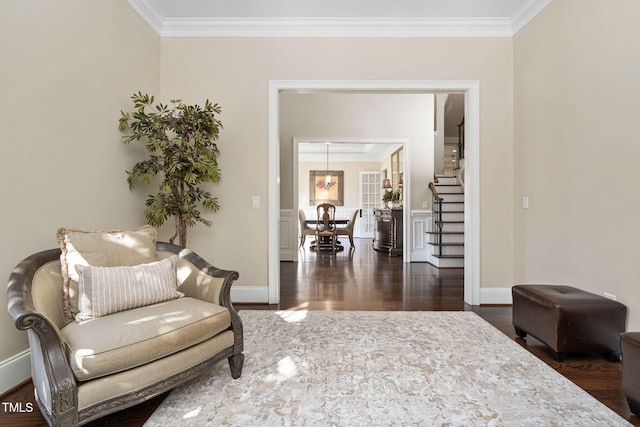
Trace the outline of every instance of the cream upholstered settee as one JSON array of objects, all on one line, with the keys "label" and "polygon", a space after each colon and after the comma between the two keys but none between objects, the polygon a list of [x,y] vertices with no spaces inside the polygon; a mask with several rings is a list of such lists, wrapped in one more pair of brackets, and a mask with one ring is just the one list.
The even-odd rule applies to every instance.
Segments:
[{"label": "cream upholstered settee", "polygon": [[[233,379],[240,377],[244,358],[242,323],[230,300],[230,288],[239,273],[215,268],[191,251],[175,245],[155,241],[155,230],[147,228],[94,234],[74,230],[81,239],[67,239],[74,231],[59,236],[62,249],[47,250],[30,256],[17,265],[10,277],[8,288],[8,309],[18,329],[27,330],[31,353],[32,375],[38,406],[50,425],[61,426],[81,425],[105,415],[147,400],[197,376],[223,359],[228,359]],[[128,292],[116,288],[117,292],[96,297],[105,279],[118,282],[134,280],[134,286],[158,286],[157,277],[149,283],[141,283],[157,273],[147,270],[148,266],[165,271],[174,288],[158,302],[140,301],[140,293],[133,295],[133,307],[108,305]],[[116,253],[108,246],[123,244],[127,246],[124,252],[112,257],[87,252],[87,242],[81,240],[88,236],[90,247],[97,241],[100,250],[106,248],[109,254]],[[72,261],[84,275],[75,283],[71,277],[66,285],[65,264]],[[75,297],[74,292],[78,292],[79,304],[73,319],[68,300]],[[144,244],[131,243],[139,232],[147,233]],[[151,263],[139,262],[151,256]]]}]

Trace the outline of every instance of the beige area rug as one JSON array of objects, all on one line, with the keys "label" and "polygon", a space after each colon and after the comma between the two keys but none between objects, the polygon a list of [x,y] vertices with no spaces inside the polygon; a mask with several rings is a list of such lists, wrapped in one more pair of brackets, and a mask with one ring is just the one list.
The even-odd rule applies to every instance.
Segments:
[{"label": "beige area rug", "polygon": [[498,426],[619,426],[630,424],[472,312],[335,312],[313,311],[257,311],[239,311],[244,323],[246,360],[241,378],[232,380],[227,362],[220,363],[212,373],[175,389],[147,422],[146,426]]}]

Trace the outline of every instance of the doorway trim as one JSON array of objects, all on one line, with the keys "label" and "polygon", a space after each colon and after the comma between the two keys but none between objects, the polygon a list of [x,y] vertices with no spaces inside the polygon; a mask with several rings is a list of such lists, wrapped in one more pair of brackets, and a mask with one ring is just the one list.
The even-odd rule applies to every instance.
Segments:
[{"label": "doorway trim", "polygon": [[278,303],[280,298],[279,249],[280,232],[279,228],[280,212],[280,165],[279,132],[279,94],[283,91],[326,91],[337,90],[389,92],[463,92],[465,96],[465,138],[467,142],[465,156],[465,243],[464,302],[473,305],[480,305],[480,223],[479,146],[480,142],[479,131],[479,81],[475,80],[269,80],[268,138],[268,157],[269,163],[268,182],[268,291],[270,304]]}]

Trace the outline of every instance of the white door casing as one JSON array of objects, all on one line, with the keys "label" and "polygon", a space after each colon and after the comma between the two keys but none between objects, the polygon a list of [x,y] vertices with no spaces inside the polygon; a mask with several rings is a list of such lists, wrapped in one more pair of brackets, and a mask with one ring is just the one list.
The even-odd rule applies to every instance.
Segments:
[{"label": "white door casing", "polygon": [[[403,91],[423,93],[433,91],[463,92],[465,96],[466,150],[465,181],[466,185],[465,198],[465,236],[465,262],[464,299],[467,304],[480,305],[480,269],[479,172],[479,80],[421,81],[394,80],[273,80],[269,82],[269,147],[268,158],[269,162],[268,199],[268,285],[269,303],[273,304],[278,303],[280,298],[279,267],[279,237],[280,196],[279,175],[280,160],[279,145],[279,95],[281,91],[294,90],[326,91],[333,90],[355,90],[385,92]],[[410,261],[407,255],[409,251],[405,251],[404,261]],[[410,200],[405,200],[405,205],[410,207]],[[405,235],[405,245],[410,237]]]}]

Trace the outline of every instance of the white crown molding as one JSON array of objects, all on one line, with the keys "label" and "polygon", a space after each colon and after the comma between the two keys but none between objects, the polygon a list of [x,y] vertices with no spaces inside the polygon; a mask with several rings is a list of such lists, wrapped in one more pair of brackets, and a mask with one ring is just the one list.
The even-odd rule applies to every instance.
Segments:
[{"label": "white crown molding", "polygon": [[156,32],[161,35],[165,19],[161,13],[153,3],[149,0],[127,0],[129,4],[151,27]]},{"label": "white crown molding", "polygon": [[514,36],[516,34],[521,30],[536,16],[547,6],[551,3],[552,0],[528,0],[517,10],[511,18],[511,23]]},{"label": "white crown molding", "polygon": [[528,0],[509,18],[197,18],[176,18],[164,17],[152,0],[127,0],[131,7],[162,37],[372,37],[408,37],[512,37],[553,0]]},{"label": "white crown molding", "polygon": [[127,0],[133,9],[162,37],[512,37],[553,0],[527,0],[511,18],[172,18],[164,17],[151,0]]},{"label": "white crown molding", "polygon": [[251,19],[231,18],[216,19],[210,18],[186,19],[169,19],[164,20],[161,33],[162,37],[512,37],[511,20],[506,18],[470,19],[464,18],[444,19],[422,18],[404,18],[400,19],[382,18],[345,19],[337,18],[255,18]]}]

